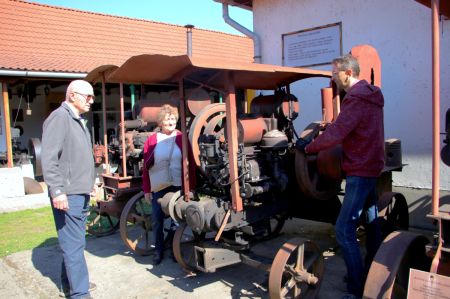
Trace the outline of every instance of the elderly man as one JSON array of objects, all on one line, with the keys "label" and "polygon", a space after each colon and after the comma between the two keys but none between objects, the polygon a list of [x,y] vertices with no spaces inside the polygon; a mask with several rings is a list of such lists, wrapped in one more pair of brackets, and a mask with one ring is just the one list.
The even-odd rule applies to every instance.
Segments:
[{"label": "elderly man", "polygon": [[42,164],[44,179],[48,186],[60,248],[63,254],[63,259],[61,271],[61,291],[60,296],[66,296],[72,298],[90,298],[90,291],[96,286],[89,282],[89,276],[84,254],[86,221],[90,197],[94,184],[94,164],[91,139],[89,131],[81,114],[88,112],[94,101],[93,87],[88,82],[81,80],[75,80],[69,84],[66,93],[65,101],[46,119],[43,126],[42,147]]}]

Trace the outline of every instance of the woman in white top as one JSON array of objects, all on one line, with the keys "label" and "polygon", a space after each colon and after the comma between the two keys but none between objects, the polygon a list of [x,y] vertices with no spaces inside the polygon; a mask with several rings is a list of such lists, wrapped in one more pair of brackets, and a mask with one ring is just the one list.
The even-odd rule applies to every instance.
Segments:
[{"label": "woman in white top", "polygon": [[[182,185],[182,136],[181,132],[175,129],[178,118],[178,113],[177,109],[168,105],[163,105],[157,117],[157,121],[160,131],[148,137],[144,146],[144,165],[142,174],[144,195],[146,200],[152,202],[152,226],[155,243],[155,251],[153,261],[155,265],[160,264],[164,256],[164,245],[163,224],[165,216],[157,200],[169,192],[175,192],[181,189]],[[190,177],[190,181],[195,184],[195,173]],[[193,166],[195,163],[189,163]]]}]

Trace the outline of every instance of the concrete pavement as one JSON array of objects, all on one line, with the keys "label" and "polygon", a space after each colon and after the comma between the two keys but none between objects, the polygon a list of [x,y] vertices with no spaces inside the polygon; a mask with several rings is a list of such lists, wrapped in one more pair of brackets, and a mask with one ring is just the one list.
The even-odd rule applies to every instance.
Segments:
[{"label": "concrete pavement", "polygon": [[[130,253],[117,233],[111,236],[100,238],[90,237],[87,241],[86,257],[92,281],[99,287],[92,294],[94,298],[203,298],[207,299],[230,298],[267,298],[267,273],[242,264],[222,268],[213,273],[201,273],[194,277],[187,277],[184,271],[168,257],[160,266],[154,267],[151,263],[152,257],[141,257]],[[58,247],[54,246],[16,253],[0,259],[0,298],[58,298],[59,271],[61,259]],[[273,258],[283,242],[293,237],[301,237],[313,240],[318,244],[325,257],[325,272],[317,299],[338,299],[345,291],[345,284],[343,280],[346,271],[339,249],[335,252],[327,250],[336,247],[333,225],[298,219],[287,221],[281,237],[255,246],[252,250],[264,252]],[[430,219],[426,218],[431,209],[431,190],[422,190],[396,187],[394,191],[403,193],[407,199],[410,212],[410,226],[432,230],[427,233],[437,232]],[[20,209],[19,202],[33,203],[37,206],[49,204],[47,195],[32,202],[28,198],[14,202],[8,201],[9,208],[13,210]],[[450,203],[450,195],[449,191],[442,191],[441,196],[441,203]]]},{"label": "concrete pavement", "polygon": [[[97,288],[92,294],[94,298],[239,298],[268,298],[267,287],[268,275],[264,272],[242,264],[227,267],[219,269],[214,273],[201,273],[196,276],[190,277],[175,263],[169,258],[164,259],[161,265],[154,267],[151,263],[152,256],[144,257],[131,254],[122,242],[118,233],[110,236],[101,238],[88,238],[86,253],[86,257],[90,272],[91,280],[97,284]],[[0,298],[58,298],[59,273],[61,257],[57,245],[18,253],[0,259]],[[338,251],[336,255],[326,250],[335,246],[333,225],[303,220],[289,220],[279,237],[270,241],[257,245],[253,249],[266,255],[274,255],[284,241],[296,236],[314,239],[325,254],[325,270],[319,294],[317,298],[322,299],[331,299],[338,298],[345,290],[343,279],[345,272],[345,267]]]}]

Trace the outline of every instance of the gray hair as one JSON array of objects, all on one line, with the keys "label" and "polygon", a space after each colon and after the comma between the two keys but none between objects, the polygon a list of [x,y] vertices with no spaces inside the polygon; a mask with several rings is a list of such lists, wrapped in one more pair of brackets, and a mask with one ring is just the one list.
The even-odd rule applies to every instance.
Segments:
[{"label": "gray hair", "polygon": [[351,69],[353,73],[353,77],[358,78],[358,77],[360,73],[360,67],[358,62],[356,58],[350,54],[348,54],[343,56],[336,58],[332,61],[332,64],[336,66],[338,70],[343,71]]}]

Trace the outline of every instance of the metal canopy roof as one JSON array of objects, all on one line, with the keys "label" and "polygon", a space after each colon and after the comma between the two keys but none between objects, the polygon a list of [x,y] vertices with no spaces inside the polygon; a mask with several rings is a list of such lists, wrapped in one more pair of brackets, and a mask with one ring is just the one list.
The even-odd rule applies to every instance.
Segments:
[{"label": "metal canopy roof", "polygon": [[[446,0],[440,0],[439,3],[439,13],[446,16],[448,18],[450,18],[450,1]],[[426,6],[431,8],[431,0],[414,0]]]},{"label": "metal canopy roof", "polygon": [[225,88],[226,75],[231,72],[233,76],[235,88],[256,89],[268,90],[273,89],[289,84],[298,80],[313,77],[331,77],[331,72],[300,68],[285,67],[273,65],[249,63],[245,63],[212,59],[190,57],[186,55],[176,56],[158,55],[144,55],[134,56],[128,59],[122,66],[118,67],[109,65],[97,67],[88,74],[87,79],[91,81],[98,81],[101,77],[101,73],[105,71],[106,82],[111,82],[155,84],[166,84],[175,83],[182,77],[188,80],[221,90]]}]

